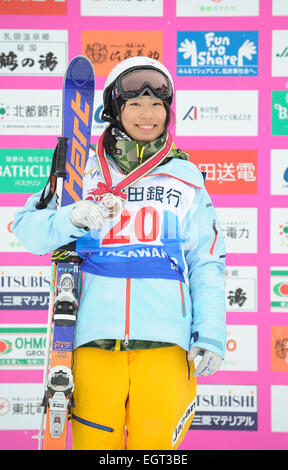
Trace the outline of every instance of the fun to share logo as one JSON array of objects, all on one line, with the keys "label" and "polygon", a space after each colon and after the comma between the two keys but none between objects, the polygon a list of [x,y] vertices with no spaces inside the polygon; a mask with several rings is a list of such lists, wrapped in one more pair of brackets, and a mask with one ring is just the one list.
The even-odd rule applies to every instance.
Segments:
[{"label": "fun to share logo", "polygon": [[177,33],[177,75],[184,76],[254,76],[258,75],[258,31],[182,31]]}]

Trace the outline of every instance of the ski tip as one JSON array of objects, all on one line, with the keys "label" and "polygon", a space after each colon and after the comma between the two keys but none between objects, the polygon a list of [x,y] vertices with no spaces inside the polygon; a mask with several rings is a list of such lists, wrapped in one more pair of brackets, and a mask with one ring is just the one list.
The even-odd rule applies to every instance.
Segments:
[{"label": "ski tip", "polygon": [[69,64],[66,75],[66,80],[71,80],[76,86],[81,87],[85,86],[88,81],[94,81],[94,72],[93,67],[90,61],[87,57],[79,55],[73,58]]}]

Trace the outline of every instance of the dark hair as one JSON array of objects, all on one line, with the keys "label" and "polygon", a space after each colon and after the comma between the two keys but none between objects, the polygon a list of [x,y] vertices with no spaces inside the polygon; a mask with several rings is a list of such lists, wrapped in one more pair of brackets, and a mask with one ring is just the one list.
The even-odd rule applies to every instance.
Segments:
[{"label": "dark hair", "polygon": [[[107,154],[111,155],[115,154],[116,150],[116,144],[117,140],[115,138],[112,134],[112,128],[117,127],[122,131],[126,132],[122,125],[120,121],[115,121],[115,123],[111,123],[107,128],[105,132],[103,144],[105,150]],[[163,102],[164,106],[166,110],[166,118],[164,126],[164,131],[162,135],[166,132],[171,120],[171,116],[172,112],[171,107],[168,102],[164,101]],[[124,105],[125,107],[125,102]]]}]

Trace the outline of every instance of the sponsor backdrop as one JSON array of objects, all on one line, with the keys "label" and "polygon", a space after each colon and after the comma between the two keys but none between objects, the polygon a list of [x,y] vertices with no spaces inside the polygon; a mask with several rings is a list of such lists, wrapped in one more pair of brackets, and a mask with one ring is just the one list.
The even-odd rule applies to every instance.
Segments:
[{"label": "sponsor backdrop", "polygon": [[57,135],[61,133],[61,92],[63,75],[69,61],[79,53],[88,56],[95,68],[96,88],[93,128],[93,143],[106,126],[100,119],[101,95],[107,73],[119,61],[131,56],[148,55],[165,63],[174,77],[176,92],[172,130],[178,147],[188,152],[193,162],[207,172],[206,184],[218,212],[227,246],[226,288],[227,292],[227,354],[221,371],[214,376],[199,379],[196,417],[180,449],[286,449],[288,433],[288,214],[288,0],[81,0],[0,0],[1,25],[6,27],[0,30],[0,133],[1,137],[0,160],[0,311],[0,449],[37,449],[37,442],[31,438],[39,424],[50,273],[50,255],[36,256],[26,252],[10,230],[15,212],[23,206],[29,194],[39,191],[47,179]]}]

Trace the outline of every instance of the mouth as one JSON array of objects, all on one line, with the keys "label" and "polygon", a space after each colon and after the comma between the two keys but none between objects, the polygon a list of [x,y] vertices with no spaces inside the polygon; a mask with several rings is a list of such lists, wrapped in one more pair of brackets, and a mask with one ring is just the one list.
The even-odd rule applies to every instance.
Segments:
[{"label": "mouth", "polygon": [[138,128],[145,130],[151,130],[155,128],[157,126],[155,125],[137,125]]}]

